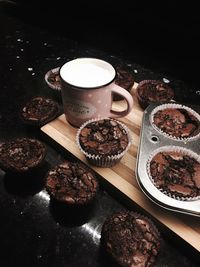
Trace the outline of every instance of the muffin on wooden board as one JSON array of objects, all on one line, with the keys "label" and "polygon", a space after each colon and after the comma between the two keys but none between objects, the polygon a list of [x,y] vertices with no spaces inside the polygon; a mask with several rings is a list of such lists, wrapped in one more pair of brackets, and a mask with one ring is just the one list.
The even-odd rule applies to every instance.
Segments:
[{"label": "muffin on wooden board", "polygon": [[78,131],[76,138],[77,144],[79,148],[85,156],[88,161],[92,164],[96,166],[103,167],[110,167],[114,165],[121,160],[121,159],[125,154],[128,150],[131,144],[131,138],[130,133],[128,129],[124,124],[119,121],[113,119],[107,118],[103,118],[101,119],[95,119],[88,121],[81,126]]}]

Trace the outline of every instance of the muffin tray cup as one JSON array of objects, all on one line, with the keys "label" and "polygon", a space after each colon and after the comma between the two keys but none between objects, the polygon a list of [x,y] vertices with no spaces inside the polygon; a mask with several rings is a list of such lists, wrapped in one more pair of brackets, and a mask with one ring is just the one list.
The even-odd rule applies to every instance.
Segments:
[{"label": "muffin tray cup", "polygon": [[[147,172],[147,163],[151,154],[158,148],[172,146],[176,146],[190,150],[199,155],[200,153],[200,137],[194,138],[190,140],[186,141],[180,140],[174,140],[165,136],[157,131],[151,124],[150,119],[151,113],[158,104],[150,104],[145,110],[143,116],[141,129],[140,136],[140,142],[137,155],[136,172],[136,178],[139,186],[146,196],[155,203],[160,206],[166,209],[173,211],[195,216],[200,217],[200,199],[192,200],[178,200],[168,196],[160,191],[153,183]],[[200,109],[187,105],[198,113],[200,113]]]}]

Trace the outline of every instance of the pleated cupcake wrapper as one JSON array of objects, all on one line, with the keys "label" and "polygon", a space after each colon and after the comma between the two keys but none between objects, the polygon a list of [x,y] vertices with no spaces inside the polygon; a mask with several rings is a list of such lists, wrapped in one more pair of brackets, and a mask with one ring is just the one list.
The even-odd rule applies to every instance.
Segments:
[{"label": "pleated cupcake wrapper", "polygon": [[155,184],[153,177],[151,176],[150,169],[150,165],[151,161],[155,155],[161,152],[175,152],[179,153],[183,155],[186,155],[194,159],[199,163],[200,163],[200,156],[194,152],[188,149],[182,147],[174,146],[163,146],[165,147],[161,147],[153,151],[148,160],[147,163],[146,170],[147,168],[147,173],[155,187],[159,189],[161,192],[170,197],[177,200],[184,201],[191,201],[198,200],[200,199],[200,195],[196,197],[180,197],[175,194],[168,192],[164,190]]},{"label": "pleated cupcake wrapper", "polygon": [[[111,119],[112,118],[107,118],[103,117],[105,118],[97,118],[89,120],[82,124],[77,132],[76,137],[76,142],[80,150],[85,156],[88,161],[93,165],[100,167],[111,167],[115,165],[116,163],[120,161],[122,157],[123,157],[130,147],[132,143],[132,139],[130,133],[130,132],[126,125],[117,120]],[[122,126],[125,130],[127,134],[129,142],[126,148],[122,153],[115,155],[107,156],[91,154],[86,152],[81,146],[79,140],[80,133],[83,128],[87,125],[92,122],[103,120],[105,119],[108,119],[114,121],[115,121]]]},{"label": "pleated cupcake wrapper", "polygon": [[185,141],[183,142],[191,141],[200,137],[200,132],[194,136],[188,137],[176,137],[165,132],[158,127],[153,123],[154,116],[158,111],[168,109],[184,109],[191,114],[200,122],[200,115],[195,111],[191,108],[181,104],[173,103],[167,103],[169,104],[164,104],[160,105],[153,109],[150,115],[150,122],[153,128],[157,130],[160,133],[166,137],[177,141]]},{"label": "pleated cupcake wrapper", "polygon": [[48,71],[45,75],[45,80],[49,87],[55,90],[56,90],[60,91],[61,89],[61,85],[59,86],[54,84],[49,81],[49,78],[52,73],[55,74],[53,73],[58,73],[60,68],[61,67],[57,67],[57,68],[52,69]]}]

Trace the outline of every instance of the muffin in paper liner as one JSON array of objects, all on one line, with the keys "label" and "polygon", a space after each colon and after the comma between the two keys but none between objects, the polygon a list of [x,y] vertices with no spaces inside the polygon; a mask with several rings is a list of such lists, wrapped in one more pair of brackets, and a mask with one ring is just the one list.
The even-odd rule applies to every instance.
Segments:
[{"label": "muffin in paper liner", "polygon": [[[81,125],[77,132],[76,139],[77,144],[80,150],[85,156],[89,163],[96,166],[101,167],[109,167],[113,166],[121,160],[130,147],[132,143],[130,132],[126,125],[117,120],[109,118],[95,118],[97,119],[92,119],[87,121]],[[99,153],[98,149],[94,149],[91,153],[85,150],[88,150],[82,146],[84,145],[81,142],[81,137],[86,138],[82,136],[83,130],[87,131],[88,125],[89,127],[93,125],[95,124],[93,123],[97,123],[99,124],[95,126],[95,132],[93,132],[93,136],[94,140],[89,140],[91,141],[90,145],[96,146],[96,148],[101,146],[100,150],[103,147],[109,149],[109,146],[113,148],[111,141],[105,142],[104,145],[102,144],[104,140],[101,138],[103,138],[102,134],[98,131],[100,126],[98,125],[104,122],[105,122],[113,124],[111,130],[113,130],[117,125],[117,130],[115,138],[115,144],[120,141],[120,149],[118,152],[114,153]],[[107,134],[108,129],[104,129],[105,133],[106,136]],[[123,136],[120,137],[116,135],[121,135],[123,132]],[[121,130],[118,129],[120,128]]]},{"label": "muffin in paper liner", "polygon": [[177,200],[186,201],[190,201],[200,199],[200,156],[194,152],[192,150],[177,146],[164,146],[155,150],[150,156],[147,162],[147,173],[152,182],[160,191],[168,196]]},{"label": "muffin in paper liner", "polygon": [[60,91],[61,89],[61,80],[59,75],[59,71],[60,67],[56,67],[58,68],[54,68],[48,71],[45,75],[45,80],[49,87],[55,90],[56,90]]},{"label": "muffin in paper liner", "polygon": [[152,266],[155,262],[158,255],[161,249],[161,236],[159,231],[157,227],[153,221],[148,217],[140,213],[133,211],[123,210],[114,213],[107,217],[102,226],[101,233],[101,246],[104,250],[110,257],[114,261],[120,265],[118,266]]},{"label": "muffin in paper liner", "polygon": [[187,141],[195,139],[200,137],[200,115],[195,111],[191,108],[182,104],[169,103],[167,104],[163,104],[158,106],[153,109],[150,115],[150,122],[153,128],[163,135],[171,139],[179,141]]},{"label": "muffin in paper liner", "polygon": [[138,102],[142,109],[146,109],[147,106],[152,103],[158,103],[162,104],[163,103],[167,103],[173,101],[174,97],[174,91],[169,85],[162,81],[158,80],[143,80],[139,82],[136,90]]}]

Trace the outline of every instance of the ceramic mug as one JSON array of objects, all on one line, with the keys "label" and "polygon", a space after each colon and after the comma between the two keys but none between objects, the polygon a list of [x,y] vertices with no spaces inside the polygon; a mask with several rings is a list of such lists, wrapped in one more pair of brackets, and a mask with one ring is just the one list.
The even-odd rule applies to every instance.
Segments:
[{"label": "ceramic mug", "polygon": [[[72,126],[78,127],[88,120],[96,118],[101,118],[106,117],[117,118],[126,116],[127,114],[131,112],[133,105],[133,99],[131,94],[125,89],[115,84],[114,82],[116,75],[116,70],[111,64],[101,59],[84,57],[74,59],[67,62],[62,66],[60,68],[59,72],[61,80],[61,90],[64,112],[67,120]],[[112,110],[113,94],[117,94],[121,96],[126,100],[127,106],[125,110],[121,111]]]}]

